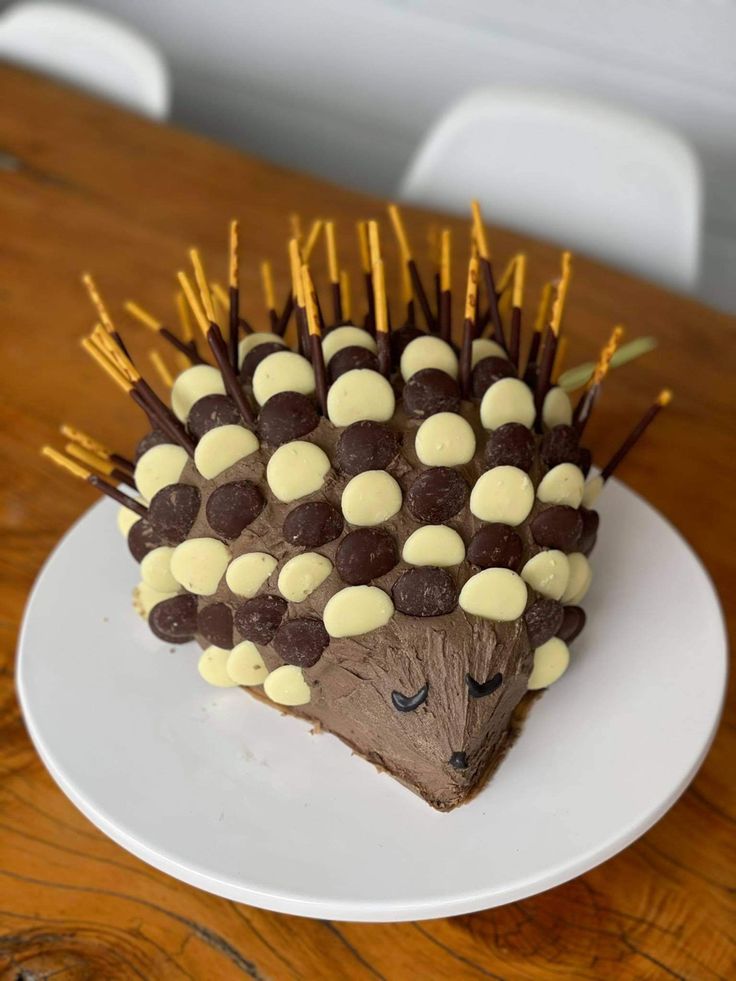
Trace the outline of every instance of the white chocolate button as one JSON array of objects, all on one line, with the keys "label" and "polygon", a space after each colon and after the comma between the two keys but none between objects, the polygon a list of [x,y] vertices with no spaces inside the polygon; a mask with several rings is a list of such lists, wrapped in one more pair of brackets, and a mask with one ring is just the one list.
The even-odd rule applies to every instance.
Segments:
[{"label": "white chocolate button", "polygon": [[259,405],[264,405],[272,396],[281,392],[288,391],[309,395],[315,391],[315,380],[313,368],[308,360],[295,352],[285,350],[268,355],[257,367],[252,378],[253,394]]},{"label": "white chocolate button", "polygon": [[256,451],[259,447],[258,439],[251,431],[239,425],[233,424],[213,428],[203,435],[196,447],[194,457],[195,466],[201,475],[207,479],[212,479],[232,466],[240,460]]},{"label": "white chocolate button", "polygon": [[459,595],[459,605],[466,613],[501,622],[517,620],[522,614],[527,602],[527,588],[520,576],[508,569],[492,568],[479,572],[466,581]]},{"label": "white chocolate button", "polygon": [[155,605],[179,594],[180,588],[177,583],[174,591],[161,592],[153,588],[145,582],[141,581],[134,591],[133,605],[137,612],[146,620]]},{"label": "white chocolate button", "polygon": [[178,590],[179,584],[172,574],[171,569],[171,564],[174,548],[166,546],[161,546],[150,551],[143,558],[140,565],[140,572],[143,582],[158,592],[164,593]]},{"label": "white chocolate button", "polygon": [[383,375],[370,369],[352,369],[339,376],[329,388],[327,398],[327,408],[328,416],[333,425],[344,427],[357,421],[368,420],[382,422],[389,420],[393,415],[395,407],[395,397],[391,384]]},{"label": "white chocolate button", "polygon": [[572,463],[562,463],[551,469],[542,479],[537,489],[537,497],[542,503],[567,505],[575,508],[579,507],[582,501],[584,485],[584,477],[581,470]]},{"label": "white chocolate button", "polygon": [[135,483],[138,490],[145,501],[150,501],[160,489],[170,484],[177,483],[186,465],[188,458],[186,451],[180,446],[173,444],[159,444],[146,451],[140,458],[135,468]]},{"label": "white chocolate button", "polygon": [[450,412],[439,412],[427,418],[418,428],[415,439],[415,451],[420,461],[427,466],[453,466],[465,464],[471,460],[475,452],[476,441],[472,427],[461,415]]},{"label": "white chocolate button", "polygon": [[190,539],[177,546],[171,559],[171,571],[177,582],[190,592],[202,596],[208,596],[215,593],[230,560],[230,550],[221,542],[213,538],[203,537]]},{"label": "white chocolate button", "polygon": [[521,571],[521,576],[529,586],[545,597],[555,600],[561,600],[570,580],[570,568],[567,555],[559,550],[552,549],[539,553],[528,560]]},{"label": "white chocolate button", "polygon": [[247,355],[256,347],[264,343],[278,343],[286,347],[288,347],[282,337],[273,333],[257,331],[253,333],[245,336],[240,340],[238,348],[239,354],[239,366],[241,367]]},{"label": "white chocolate button", "polygon": [[569,650],[566,644],[559,638],[553,637],[534,651],[534,666],[528,681],[528,690],[539,690],[548,687],[560,678],[567,668],[569,663]]},{"label": "white chocolate button", "polygon": [[120,507],[117,516],[117,526],[122,536],[126,539],[132,527],[141,518],[138,514],[126,507]]},{"label": "white chocolate button", "polygon": [[225,394],[226,392],[222,376],[218,369],[210,365],[198,364],[184,370],[175,380],[171,393],[171,403],[173,411],[180,421],[185,422],[193,406],[199,399],[212,394]]},{"label": "white chocolate button", "polygon": [[573,413],[569,396],[562,388],[555,386],[548,391],[543,403],[542,418],[544,426],[549,429],[559,425],[571,425]]},{"label": "white chocolate button", "polygon": [[582,503],[587,508],[592,508],[597,501],[604,487],[604,481],[600,475],[595,475],[586,481],[583,491]]},{"label": "white chocolate button", "polygon": [[247,598],[255,596],[261,587],[274,571],[277,565],[277,560],[268,553],[260,552],[250,552],[242,555],[234,559],[229,565],[225,574],[226,584],[234,594]]},{"label": "white chocolate button", "polygon": [[469,505],[471,513],[482,521],[497,522],[515,526],[524,521],[531,511],[534,503],[534,488],[532,482],[526,473],[520,469],[512,466],[497,466],[479,476],[471,492]]},{"label": "white chocolate button", "polygon": [[338,351],[348,347],[356,346],[364,348],[375,353],[378,349],[375,340],[367,330],[350,325],[346,325],[335,328],[327,334],[322,343],[324,361],[326,366]]},{"label": "white chocolate button", "polygon": [[536,414],[533,393],[520,379],[506,377],[501,379],[490,386],[485,393],[481,402],[480,411],[481,423],[485,429],[494,430],[504,424],[511,422],[516,422],[528,427],[532,426]]},{"label": "white chocolate button", "polygon": [[385,522],[400,510],[402,503],[402,492],[396,480],[385,471],[374,470],[361,473],[353,477],[344,488],[341,500],[341,507],[345,520],[356,526],[374,526]]},{"label": "white chocolate button", "polygon": [[448,567],[460,564],[465,558],[465,546],[462,538],[454,529],[443,525],[428,525],[419,528],[410,535],[403,547],[402,556],[403,561],[415,566],[427,566]]},{"label": "white chocolate button", "polygon": [[198,670],[202,678],[211,685],[218,687],[234,687],[238,684],[229,675],[227,669],[227,663],[230,655],[230,651],[213,645],[205,649],[198,661]]},{"label": "white chocolate button", "polygon": [[330,462],[323,450],[314,444],[304,441],[292,441],[281,446],[275,451],[268,462],[266,474],[268,484],[273,494],[279,501],[287,503],[315,492],[321,488],[330,469]]},{"label": "white chocolate button", "polygon": [[334,594],[326,604],[323,614],[324,627],[332,638],[359,636],[384,626],[392,617],[394,610],[393,602],[386,592],[375,586],[362,585],[347,587]]},{"label": "white chocolate button", "polygon": [[295,556],[288,561],[281,570],[278,579],[278,588],[283,597],[288,601],[298,603],[305,599],[326,580],[332,569],[332,564],[329,559],[315,552],[306,552]]},{"label": "white chocolate button", "polygon": [[250,686],[263,684],[268,673],[265,663],[255,644],[249,641],[243,641],[233,648],[226,661],[226,671],[229,678],[238,685]]},{"label": "white chocolate button", "polygon": [[400,361],[400,369],[403,380],[408,381],[415,373],[426,368],[434,368],[444,371],[454,379],[458,378],[458,361],[454,351],[448,343],[435,336],[429,335],[415,338],[405,348]]},{"label": "white chocolate button", "polygon": [[294,665],[283,665],[278,667],[267,676],[264,682],[264,692],[275,703],[287,706],[300,706],[308,703],[311,698],[311,691],[304,678],[302,669]]},{"label": "white chocolate button", "polygon": [[481,360],[488,357],[499,357],[508,360],[508,355],[501,345],[494,341],[488,338],[478,338],[472,341],[471,358],[471,367],[474,367]]},{"label": "white chocolate button", "polygon": [[562,603],[577,605],[587,593],[592,579],[592,568],[586,556],[581,553],[573,553],[567,556],[570,571],[568,584],[562,598]]}]

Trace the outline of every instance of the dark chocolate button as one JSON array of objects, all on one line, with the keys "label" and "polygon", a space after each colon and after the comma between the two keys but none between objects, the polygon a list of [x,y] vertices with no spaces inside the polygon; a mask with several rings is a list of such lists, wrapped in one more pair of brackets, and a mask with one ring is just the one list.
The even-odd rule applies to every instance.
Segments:
[{"label": "dark chocolate button", "polygon": [[447,467],[434,467],[423,472],[416,477],[406,496],[406,503],[410,512],[417,520],[435,524],[441,524],[458,514],[466,505],[469,495],[469,488],[463,477],[454,469]]},{"label": "dark chocolate button", "polygon": [[171,443],[171,438],[159,430],[154,429],[142,437],[137,445],[135,453],[136,464],[143,454],[155,446],[164,444]]},{"label": "dark chocolate button", "polygon": [[201,498],[198,488],[184,484],[172,484],[164,487],[155,494],[149,506],[148,519],[159,535],[171,545],[176,545],[185,541],[199,512]]},{"label": "dark chocolate button", "polygon": [[167,543],[146,518],[141,518],[132,525],[127,536],[128,547],[135,560],[140,563],[149,552]]},{"label": "dark chocolate button", "polygon": [[313,666],[320,658],[330,641],[329,636],[322,622],[313,618],[304,618],[287,621],[281,624],[276,632],[273,643],[275,651],[285,663],[305,668]]},{"label": "dark chocolate button", "polygon": [[472,395],[474,399],[481,400],[486,391],[496,382],[504,378],[517,376],[516,370],[509,360],[496,356],[488,356],[477,362],[472,372]]},{"label": "dark chocolate button", "polygon": [[540,455],[543,461],[550,469],[564,462],[578,463],[579,458],[578,435],[574,427],[567,425],[559,425],[554,427],[543,436],[540,446]]},{"label": "dark chocolate button", "polygon": [[572,643],[582,631],[586,622],[586,616],[585,612],[582,608],[575,606],[565,606],[563,612],[563,616],[561,624],[556,635],[568,644]]},{"label": "dark chocolate button", "polygon": [[233,645],[233,618],[231,608],[226,604],[221,602],[212,604],[201,609],[198,614],[197,621],[197,632],[212,645],[229,650]]},{"label": "dark chocolate button", "polygon": [[440,412],[459,412],[461,402],[459,385],[449,374],[437,368],[425,368],[415,373],[405,385],[402,394],[404,406],[408,414],[417,418],[424,418]]},{"label": "dark chocolate button", "polygon": [[394,585],[392,593],[395,607],[400,612],[410,616],[423,617],[433,617],[450,613],[457,605],[458,590],[452,576],[444,569],[427,566],[408,570],[401,575]]},{"label": "dark chocolate button", "polygon": [[578,509],[565,505],[553,505],[538,513],[532,520],[530,526],[533,537],[537,544],[545,548],[558,549],[568,553],[578,550],[583,528],[583,519]]},{"label": "dark chocolate button", "polygon": [[582,522],[582,531],[578,547],[581,552],[587,556],[591,553],[596,542],[600,519],[598,512],[581,507],[579,511]]},{"label": "dark chocolate button", "polygon": [[400,360],[401,356],[409,343],[418,337],[425,336],[425,332],[418,328],[414,325],[406,323],[397,330],[391,332],[390,339],[392,360],[396,365]]},{"label": "dark chocolate button", "polygon": [[548,598],[539,598],[532,603],[524,613],[524,620],[526,625],[530,643],[533,648],[537,648],[553,637],[557,636],[563,621],[563,608],[559,602]]},{"label": "dark chocolate button", "polygon": [[316,548],[338,538],[342,532],[344,523],[341,513],[333,506],[325,502],[306,502],[293,509],[286,517],[283,524],[283,537],[286,542],[297,547]]},{"label": "dark chocolate button", "polygon": [[341,433],[335,450],[335,465],[342,473],[352,476],[368,470],[385,470],[397,456],[401,445],[401,436],[387,426],[374,421],[366,420],[353,423]]},{"label": "dark chocolate button", "polygon": [[242,420],[239,412],[234,402],[229,396],[221,394],[211,394],[201,398],[195,402],[190,411],[186,424],[191,435],[198,440],[212,429],[227,425],[242,425]]},{"label": "dark chocolate button", "polygon": [[287,604],[285,600],[277,596],[264,594],[250,599],[241,604],[235,611],[234,620],[235,627],[244,640],[249,640],[255,643],[265,645],[270,643],[287,610]]},{"label": "dark chocolate button", "polygon": [[182,594],[162,601],[154,606],[149,613],[148,621],[151,631],[160,639],[168,643],[184,643],[192,639],[197,629],[197,600],[195,596],[188,594]]},{"label": "dark chocolate button", "polygon": [[250,383],[259,364],[267,357],[274,353],[277,353],[288,349],[282,344],[275,342],[264,342],[254,347],[246,356],[242,364],[240,371],[240,381]]},{"label": "dark chocolate button", "polygon": [[287,442],[301,438],[314,430],[320,421],[314,403],[306,396],[300,393],[287,391],[278,393],[269,398],[261,410],[258,419],[258,432],[262,441],[271,446],[279,446]]},{"label": "dark chocolate button", "polygon": [[224,484],[213,491],[206,503],[206,516],[211,529],[218,535],[229,540],[237,538],[242,532],[260,513],[266,504],[260,489],[252,481],[244,480]]},{"label": "dark chocolate button", "polygon": [[336,552],[335,565],[341,578],[350,585],[362,585],[389,572],[397,563],[399,559],[397,546],[394,538],[388,531],[378,528],[364,528],[350,532],[340,543]]},{"label": "dark chocolate button", "polygon": [[498,523],[491,523],[480,528],[472,538],[467,550],[466,557],[470,563],[483,569],[488,568],[507,568],[517,572],[520,566],[523,552],[523,544],[521,538],[513,529],[506,525]]},{"label": "dark chocolate button", "polygon": [[331,384],[343,374],[350,370],[361,369],[378,370],[378,361],[376,355],[366,348],[355,345],[351,345],[343,348],[336,352],[330,360],[328,366],[328,379]]},{"label": "dark chocolate button", "polygon": [[528,428],[519,423],[509,422],[499,427],[489,435],[485,450],[485,461],[488,468],[499,466],[514,466],[526,472],[530,470],[534,459],[535,445],[534,436]]}]

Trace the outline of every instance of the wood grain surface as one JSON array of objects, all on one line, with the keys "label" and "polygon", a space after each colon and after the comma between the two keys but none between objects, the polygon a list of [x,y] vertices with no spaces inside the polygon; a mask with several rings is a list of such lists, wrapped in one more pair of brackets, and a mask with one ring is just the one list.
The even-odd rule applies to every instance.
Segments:
[{"label": "wood grain surface", "polygon": [[[28,590],[56,540],[94,499],[91,489],[51,470],[38,457],[37,445],[54,439],[62,419],[74,423],[128,453],[143,428],[136,409],[116,393],[83,354],[77,340],[92,320],[78,280],[81,269],[93,270],[116,312],[129,296],[170,318],[176,268],[193,242],[225,276],[227,220],[236,215],[242,222],[244,313],[263,322],[257,261],[272,257],[280,295],[288,283],[285,243],[288,213],[334,218],[340,224],[342,256],[357,273],[354,220],[383,214],[383,203],[259,162],[196,137],[152,124],[43,80],[6,68],[0,70],[0,370],[2,377],[0,420],[2,546],[0,616],[3,642],[0,681],[0,972],[3,978],[292,978],[617,978],[733,978],[736,974],[734,931],[734,772],[736,740],[733,688],[717,740],[695,782],[672,810],[637,843],[596,870],[550,892],[498,909],[448,920],[391,925],[362,925],[303,920],[236,905],[176,882],[121,850],[80,815],[47,775],[27,738],[14,693],[13,666],[17,632]],[[706,562],[734,626],[734,517],[736,332],[733,320],[683,298],[579,258],[568,308],[569,365],[594,355],[615,321],[629,325],[631,335],[655,334],[659,351],[611,376],[589,432],[600,464],[662,386],[672,386],[676,399],[620,473],[675,524]],[[535,289],[558,268],[555,249],[494,228],[491,242],[501,261],[523,244],[530,260],[530,285]],[[406,213],[420,265],[426,262],[426,214]],[[141,358],[151,336],[126,322],[126,335]],[[459,241],[466,242],[467,224],[452,220]]]}]

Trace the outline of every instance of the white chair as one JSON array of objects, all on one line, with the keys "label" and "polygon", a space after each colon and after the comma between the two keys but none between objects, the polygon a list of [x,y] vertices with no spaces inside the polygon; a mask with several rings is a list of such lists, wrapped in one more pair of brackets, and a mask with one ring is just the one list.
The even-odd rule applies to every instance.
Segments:
[{"label": "white chair", "polygon": [[543,91],[498,88],[474,92],[456,103],[431,129],[407,170],[399,194],[404,200],[467,214],[469,198],[478,197],[490,221],[561,243],[669,285],[690,290],[696,283],[700,256],[702,181],[699,161],[688,143],[666,127],[637,115],[586,98]]},{"label": "white chair", "polygon": [[152,44],[129,27],[105,15],[63,3],[30,0],[10,7],[0,17],[0,58],[32,69],[72,84],[155,119],[166,119],[170,106],[170,81],[166,61]]}]

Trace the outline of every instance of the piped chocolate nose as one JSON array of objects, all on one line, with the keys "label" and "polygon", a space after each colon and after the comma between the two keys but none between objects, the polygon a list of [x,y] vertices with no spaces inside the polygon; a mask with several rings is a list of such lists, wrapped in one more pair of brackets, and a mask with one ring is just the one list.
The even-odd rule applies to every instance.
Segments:
[{"label": "piped chocolate nose", "polygon": [[463,752],[453,752],[449,760],[449,764],[456,769],[464,769],[468,767],[467,755]]}]

